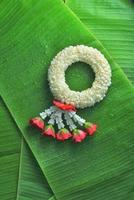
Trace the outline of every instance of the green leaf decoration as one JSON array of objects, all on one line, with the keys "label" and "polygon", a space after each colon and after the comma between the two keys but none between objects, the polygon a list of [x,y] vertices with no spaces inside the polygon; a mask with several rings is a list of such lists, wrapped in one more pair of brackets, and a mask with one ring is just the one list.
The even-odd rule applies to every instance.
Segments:
[{"label": "green leaf decoration", "polygon": [[66,0],[65,2],[80,19],[86,26],[89,30],[93,32],[99,40],[103,43],[104,47],[108,50],[110,54],[120,66],[123,70],[131,82],[134,84],[134,2],[133,4],[131,0],[126,1],[124,0],[109,0],[105,1],[83,0],[82,1],[78,0]]},{"label": "green leaf decoration", "polygon": [[36,161],[30,151],[28,147],[22,138],[19,131],[3,101],[1,97],[0,99],[0,119],[1,123],[0,130],[0,164],[1,162],[0,169],[0,199],[4,200],[8,199],[12,200],[16,199],[18,200],[23,199],[31,199],[32,195],[35,198],[33,199],[48,200],[51,196],[52,198],[53,194],[50,188]]},{"label": "green leaf decoration", "polygon": [[[38,190],[42,193],[36,199],[41,199],[44,192],[42,185],[42,181],[46,179],[49,187],[45,183],[44,187],[49,188],[47,195],[50,195],[49,200],[82,200],[102,200],[106,199],[111,200],[115,199],[118,200],[133,199],[133,192],[132,188],[133,184],[133,156],[132,151],[133,143],[133,115],[132,115],[134,104],[133,100],[134,96],[134,91],[130,83],[120,68],[108,53],[104,47],[100,42],[83,24],[73,12],[60,0],[50,1],[52,0],[26,1],[22,0],[14,2],[13,0],[6,0],[1,2],[2,31],[3,34],[0,40],[1,46],[0,52],[2,57],[0,79],[0,93],[16,125],[19,129],[19,135],[23,135],[31,151],[27,163],[32,156],[32,152],[40,167],[35,168],[33,163],[33,174],[43,171],[43,175],[38,175],[31,179],[37,178],[37,184],[33,186],[33,193],[29,191],[29,196],[19,198],[22,199],[34,199],[34,195],[39,195]],[[53,98],[48,86],[47,75],[48,68],[52,59],[59,51],[68,46],[79,44],[83,44],[97,48],[103,53],[110,63],[112,70],[112,85],[105,99],[100,103],[91,108],[79,110],[79,114],[86,119],[98,123],[98,130],[94,138],[88,137],[83,143],[75,144],[71,141],[63,143],[57,141],[50,138],[44,137],[36,130],[28,126],[29,119],[35,116],[40,112],[51,105]],[[30,184],[31,169],[29,165],[25,166],[25,161],[21,167],[27,174],[26,185],[20,185],[20,193],[23,194],[23,187]],[[75,69],[72,67],[72,73],[67,77],[72,81],[75,76]],[[69,82],[74,87],[76,83]],[[14,174],[17,167],[15,162]],[[77,88],[82,85],[78,83]],[[81,82],[84,80],[81,76]],[[88,78],[86,83],[89,84]],[[15,157],[13,162],[18,158]],[[8,182],[8,178],[4,179]],[[2,135],[5,135],[3,130]],[[16,184],[14,183],[14,189]]]}]

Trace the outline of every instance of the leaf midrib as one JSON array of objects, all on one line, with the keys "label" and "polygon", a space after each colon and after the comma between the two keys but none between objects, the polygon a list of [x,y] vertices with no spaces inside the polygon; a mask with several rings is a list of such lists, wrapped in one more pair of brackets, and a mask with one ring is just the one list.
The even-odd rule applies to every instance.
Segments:
[{"label": "leaf midrib", "polygon": [[23,139],[21,136],[21,140],[20,151],[20,156],[19,161],[18,174],[18,179],[16,193],[16,200],[19,200],[19,194],[20,188],[20,184],[22,169],[22,159],[23,145]]}]

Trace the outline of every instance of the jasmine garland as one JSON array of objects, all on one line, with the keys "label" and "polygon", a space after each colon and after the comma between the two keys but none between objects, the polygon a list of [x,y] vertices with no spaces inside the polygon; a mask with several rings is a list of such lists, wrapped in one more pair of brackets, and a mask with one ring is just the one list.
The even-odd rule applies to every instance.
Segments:
[{"label": "jasmine garland", "polygon": [[[91,47],[86,46],[82,45],[78,45],[76,46],[71,46],[64,49],[56,55],[54,59],[52,61],[48,71],[48,78],[50,86],[50,88],[55,98],[56,99],[62,102],[67,104],[71,104],[78,108],[83,108],[92,106],[97,102],[101,101],[104,98],[109,86],[110,86],[111,82],[111,69],[109,64],[105,58],[98,50]],[[81,92],[70,90],[69,86],[66,84],[65,79],[65,72],[68,67],[73,63],[77,62],[81,61],[86,63],[90,65],[92,68],[95,74],[95,80],[92,85],[92,87],[85,90]]]},{"label": "jasmine garland", "polygon": [[[43,136],[47,136],[52,137],[58,140],[63,141],[72,138],[76,143],[83,141],[86,137],[88,135],[92,136],[97,129],[97,125],[85,120],[77,114],[76,115],[77,109],[75,108],[83,108],[93,106],[97,102],[101,101],[104,97],[111,83],[111,71],[110,66],[104,56],[96,49],[82,45],[75,46],[71,46],[64,49],[56,55],[52,61],[48,71],[48,77],[50,88],[56,100],[53,100],[53,104],[54,105],[40,113],[40,117],[36,117],[30,120],[31,125],[37,128],[41,131]],[[65,72],[68,67],[73,63],[79,61],[85,62],[91,66],[95,74],[95,80],[92,85],[92,87],[82,91],[83,92],[79,92],[71,90],[69,88],[65,81]],[[81,126],[81,129],[77,128]]]}]

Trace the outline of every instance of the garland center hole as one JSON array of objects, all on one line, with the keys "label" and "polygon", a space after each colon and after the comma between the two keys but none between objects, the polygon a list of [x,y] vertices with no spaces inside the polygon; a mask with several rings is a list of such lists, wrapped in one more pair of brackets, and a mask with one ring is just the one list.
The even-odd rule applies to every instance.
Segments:
[{"label": "garland center hole", "polygon": [[66,69],[65,76],[66,82],[71,90],[80,91],[85,90],[92,86],[92,82],[93,83],[95,78],[95,74],[92,69],[91,66],[85,63],[81,62],[78,62],[74,63]]}]

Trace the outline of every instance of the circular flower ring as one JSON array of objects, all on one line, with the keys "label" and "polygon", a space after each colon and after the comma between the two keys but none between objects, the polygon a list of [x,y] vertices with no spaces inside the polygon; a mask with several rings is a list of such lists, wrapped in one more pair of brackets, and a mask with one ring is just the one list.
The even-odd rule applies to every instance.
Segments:
[{"label": "circular flower ring", "polygon": [[[71,46],[64,49],[56,55],[54,59],[52,61],[48,71],[48,78],[50,86],[50,88],[55,98],[56,99],[64,103],[72,105],[78,108],[83,108],[92,106],[97,102],[101,101],[104,98],[109,86],[110,86],[111,82],[111,70],[110,66],[108,62],[105,58],[97,49],[90,47],[82,45],[79,45],[75,46]],[[67,84],[66,85],[65,76],[65,72],[68,67],[73,63],[77,62],[81,61],[86,63],[90,65],[92,68],[95,74],[95,79],[92,85],[92,87],[87,89],[80,92],[71,90]]]}]

